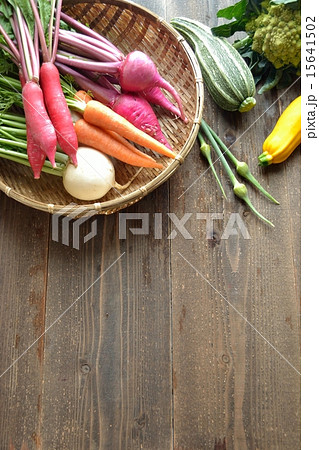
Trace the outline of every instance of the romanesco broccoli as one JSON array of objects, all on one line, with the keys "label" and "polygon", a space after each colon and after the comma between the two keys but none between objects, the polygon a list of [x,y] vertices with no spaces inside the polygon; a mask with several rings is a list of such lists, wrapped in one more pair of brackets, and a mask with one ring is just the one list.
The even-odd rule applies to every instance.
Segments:
[{"label": "romanesco broccoli", "polygon": [[291,8],[285,4],[273,5],[267,0],[261,3],[264,12],[249,21],[246,25],[246,32],[253,37],[252,50],[264,55],[273,65],[277,69],[290,65],[292,65],[297,68],[300,67],[301,55],[301,14],[300,10]]}]

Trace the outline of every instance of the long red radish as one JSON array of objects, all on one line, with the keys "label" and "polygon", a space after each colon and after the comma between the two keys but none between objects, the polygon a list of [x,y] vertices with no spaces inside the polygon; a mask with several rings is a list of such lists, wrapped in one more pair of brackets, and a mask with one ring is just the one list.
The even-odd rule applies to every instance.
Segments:
[{"label": "long red radish", "polygon": [[140,145],[171,158],[175,158],[175,153],[164,145],[142,131],[138,129],[128,121],[108,107],[97,101],[93,100],[86,104],[83,115],[84,119],[91,124],[99,127],[106,131],[115,131],[120,135]]},{"label": "long red radish", "polygon": [[87,122],[82,118],[75,123],[75,130],[80,143],[96,149],[125,163],[135,166],[142,167],[157,168],[161,169],[164,167],[148,156],[141,152],[137,153],[132,151],[105,131],[98,127]]},{"label": "long red radish", "polygon": [[44,163],[46,159],[46,155],[39,145],[36,144],[33,139],[31,133],[30,135],[30,130],[28,126],[26,130],[27,132],[27,150],[28,160],[30,164],[32,171],[33,171],[34,179],[39,179]]},{"label": "long red radish", "polygon": [[39,85],[32,81],[27,81],[23,88],[22,93],[23,103],[27,126],[34,142],[37,145],[43,150],[49,159],[53,167],[55,167],[55,156],[57,141],[55,130],[49,117],[44,102],[43,94]]},{"label": "long red radish", "polygon": [[46,107],[56,132],[58,142],[62,150],[69,156],[74,165],[77,165],[76,151],[78,147],[78,143],[70,112],[63,93],[60,82],[59,71],[52,62],[46,62],[41,65],[40,74],[40,83],[43,91]]},{"label": "long red radish", "polygon": [[[39,179],[46,157],[45,152],[41,149],[39,145],[35,143],[33,138],[30,132],[30,127],[28,126],[26,127],[27,143],[27,153],[29,162],[35,179]],[[22,89],[25,86],[26,82],[21,69],[19,71],[19,77]]]}]

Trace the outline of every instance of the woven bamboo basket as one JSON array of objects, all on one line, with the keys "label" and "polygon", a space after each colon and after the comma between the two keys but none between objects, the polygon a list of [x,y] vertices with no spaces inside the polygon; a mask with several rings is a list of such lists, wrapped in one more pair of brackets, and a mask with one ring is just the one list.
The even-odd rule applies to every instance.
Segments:
[{"label": "woven bamboo basket", "polygon": [[[92,213],[111,214],[136,202],[167,180],[182,163],[194,144],[202,115],[204,96],[203,82],[199,66],[191,49],[183,38],[164,20],[150,11],[134,3],[122,0],[94,1],[64,0],[63,11],[104,35],[126,54],[135,49],[143,51],[151,57],[157,66],[159,73],[171,83],[180,94],[189,123],[185,123],[157,106],[155,110],[163,131],[177,154],[176,160],[156,156],[164,166],[164,170],[152,169],[143,169],[126,190],[120,193],[113,189],[98,201],[84,202],[70,196],[64,189],[61,177],[42,173],[40,180],[34,180],[30,168],[4,159],[0,159],[0,189],[14,199],[33,208],[51,213],[70,214],[80,207],[82,213]],[[137,168],[116,162],[116,181],[124,185],[135,173]]]}]

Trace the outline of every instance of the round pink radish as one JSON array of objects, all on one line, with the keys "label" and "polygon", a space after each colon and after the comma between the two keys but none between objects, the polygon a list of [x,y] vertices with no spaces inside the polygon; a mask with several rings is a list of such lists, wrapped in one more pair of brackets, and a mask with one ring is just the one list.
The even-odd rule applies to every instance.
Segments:
[{"label": "round pink radish", "polygon": [[121,87],[124,91],[137,92],[149,89],[156,86],[164,89],[170,93],[177,103],[180,111],[181,120],[185,120],[185,116],[181,100],[176,90],[164,79],[160,75],[154,63],[149,56],[140,51],[133,51],[127,55],[119,70],[119,80]]}]

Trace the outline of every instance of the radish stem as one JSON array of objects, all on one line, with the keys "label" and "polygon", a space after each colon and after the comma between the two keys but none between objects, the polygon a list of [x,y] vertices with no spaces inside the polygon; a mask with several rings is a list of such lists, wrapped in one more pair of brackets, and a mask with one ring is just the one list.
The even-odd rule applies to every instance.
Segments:
[{"label": "radish stem", "polygon": [[[55,17],[55,29],[53,41],[53,44],[51,52],[51,57],[50,61],[53,63],[55,60],[56,55],[58,46],[59,36],[59,30],[61,15],[62,0],[57,0],[56,12]],[[52,15],[53,16],[54,14],[54,10]]]},{"label": "radish stem", "polygon": [[59,42],[65,42],[70,44],[74,44],[75,47],[77,43],[80,47],[83,41],[89,44],[94,46],[94,49],[98,48],[103,51],[108,58],[113,58],[114,61],[120,61],[124,59],[124,55],[119,55],[114,53],[113,49],[108,49],[104,42],[87,35],[82,34],[67,30],[59,30]]},{"label": "radish stem", "polygon": [[78,30],[84,34],[92,37],[102,42],[111,49],[113,53],[118,55],[120,59],[121,58],[124,59],[124,55],[120,52],[118,48],[105,38],[101,35],[93,30],[77,21],[66,14],[62,12],[61,13],[61,19],[64,21],[73,28],[77,30]]},{"label": "radish stem", "polygon": [[23,19],[23,24],[25,36],[28,48],[28,53],[30,56],[30,61],[32,69],[33,79],[38,81],[39,77],[39,60],[36,55],[33,41],[26,23]]},{"label": "radish stem", "polygon": [[1,126],[0,133],[4,135],[6,134],[10,137],[13,137],[12,133],[17,137],[21,136],[26,138],[26,129],[9,127],[7,126]]},{"label": "radish stem", "polygon": [[14,43],[8,35],[2,26],[0,24],[0,34],[2,34],[4,38],[11,53],[9,54],[13,54],[14,58],[18,61],[20,61],[20,55]]},{"label": "radish stem", "polygon": [[26,79],[32,79],[33,77],[33,73],[31,60],[26,35],[25,33],[24,20],[19,7],[17,7],[16,10],[16,15],[15,13],[16,18],[17,30],[20,37],[20,42],[18,41],[19,45],[21,42],[21,47],[20,56],[22,52],[22,56],[23,54],[22,60],[24,61],[26,73]]},{"label": "radish stem", "polygon": [[41,46],[42,54],[44,61],[48,61],[50,60],[49,53],[47,48],[46,41],[42,25],[37,6],[36,5],[34,0],[29,0],[33,13],[35,22],[37,26],[38,34]]},{"label": "radish stem", "polygon": [[79,68],[97,72],[104,73],[116,74],[118,70],[122,63],[120,62],[109,62],[111,63],[103,62],[97,62],[93,60],[89,60],[81,59],[75,55],[70,53],[66,55],[65,51],[63,55],[62,52],[57,52],[56,61],[73,66]]},{"label": "radish stem", "polygon": [[93,39],[86,36],[82,36],[78,34],[74,33],[74,35],[68,35],[68,32],[64,33],[61,31],[59,35],[59,41],[68,45],[69,47],[78,49],[83,52],[87,52],[87,56],[101,61],[118,62],[122,61],[115,55],[110,51],[103,49],[99,46],[97,46]]}]

